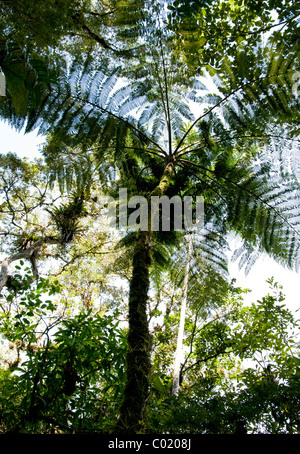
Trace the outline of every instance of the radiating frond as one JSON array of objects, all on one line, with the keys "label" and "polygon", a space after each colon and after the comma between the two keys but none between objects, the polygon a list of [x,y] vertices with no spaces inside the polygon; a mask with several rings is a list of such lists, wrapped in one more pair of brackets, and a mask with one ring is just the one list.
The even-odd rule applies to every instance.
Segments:
[{"label": "radiating frond", "polygon": [[48,66],[42,59],[32,58],[15,42],[0,39],[0,69],[4,74],[6,82],[6,91],[5,96],[0,96],[0,113],[1,117],[9,121],[18,130],[22,129],[26,123],[27,115],[31,115],[42,106],[47,98],[50,88],[50,84],[56,84],[56,75],[54,70]]}]

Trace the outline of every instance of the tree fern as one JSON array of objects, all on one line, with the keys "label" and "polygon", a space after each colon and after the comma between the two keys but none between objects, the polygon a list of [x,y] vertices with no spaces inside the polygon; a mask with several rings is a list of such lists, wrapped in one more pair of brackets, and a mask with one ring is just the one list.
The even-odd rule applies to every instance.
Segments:
[{"label": "tree fern", "polygon": [[5,75],[7,90],[6,96],[1,97],[0,110],[1,116],[14,124],[17,129],[21,129],[24,125],[29,112],[33,112],[41,106],[50,89],[50,84],[56,83],[56,75],[54,70],[48,66],[46,62],[41,59],[35,58],[31,58],[16,42],[2,38],[0,41],[0,69]]},{"label": "tree fern", "polygon": [[[198,78],[190,91],[191,81],[180,77],[183,64],[173,65],[176,61],[171,33],[161,27],[163,23],[154,6],[149,5],[154,16],[145,19],[142,40],[146,51],[132,59],[132,67],[124,69],[119,61],[96,68],[97,62],[82,64],[78,60],[62,69],[58,82],[45,97],[42,108],[30,111],[28,118],[28,130],[38,125],[42,132],[50,132],[77,151],[85,153],[89,143],[94,149],[92,156],[99,169],[109,161],[117,171],[119,179],[111,185],[110,191],[118,189],[118,183],[127,182],[131,193],[147,195],[203,195],[205,200],[205,229],[196,246],[199,260],[219,271],[226,272],[226,235],[233,230],[243,238],[245,250],[241,254],[241,264],[249,268],[258,252],[265,251],[289,266],[299,263],[299,187],[296,179],[285,177],[284,163],[278,174],[271,158],[267,161],[265,149],[271,143],[267,138],[275,124],[284,131],[297,119],[299,103],[293,95],[292,76],[297,67],[294,49],[287,46],[256,46],[254,53],[242,46],[236,46],[229,58],[221,58],[217,68],[206,67],[216,90],[211,93],[211,83],[204,89],[205,77]],[[128,378],[117,431],[139,430],[148,391],[148,375],[150,371],[150,339],[147,322],[148,295],[153,258],[156,254],[158,264],[165,264],[161,238],[150,231],[137,233],[132,257],[132,273],[129,301],[129,346],[127,360]]]}]

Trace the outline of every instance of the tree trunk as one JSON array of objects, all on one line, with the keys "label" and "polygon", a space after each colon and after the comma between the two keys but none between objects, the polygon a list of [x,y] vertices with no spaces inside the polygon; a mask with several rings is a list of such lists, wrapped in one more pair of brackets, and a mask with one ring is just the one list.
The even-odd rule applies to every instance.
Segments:
[{"label": "tree trunk", "polygon": [[[150,282],[150,272],[152,252],[153,234],[151,230],[151,216],[149,216],[149,223],[148,231],[138,231],[133,260],[133,265],[129,296],[129,321],[128,348],[126,362],[126,370],[127,376],[123,402],[120,409],[120,416],[117,424],[115,428],[115,432],[120,433],[135,433],[143,431],[143,424],[145,413],[145,407],[148,394],[148,379],[151,365],[150,358],[151,342],[148,324],[147,310],[148,294]],[[161,196],[165,194],[169,186],[171,176],[174,169],[174,163],[171,162],[167,164],[159,184],[152,192],[149,196]]]},{"label": "tree trunk", "polygon": [[31,261],[33,276],[32,282],[38,277],[38,272],[36,262],[35,260],[41,247],[45,244],[61,244],[61,240],[54,237],[50,237],[41,238],[37,240],[30,246],[24,250],[11,255],[5,258],[0,265],[0,293],[6,285],[10,276],[8,273],[8,268],[10,264],[16,261],[23,259],[28,259]]},{"label": "tree trunk", "polygon": [[183,289],[183,293],[180,312],[180,320],[177,339],[177,346],[175,354],[174,367],[173,377],[172,394],[177,395],[179,390],[180,382],[180,371],[182,351],[184,330],[186,312],[187,300],[188,283],[190,264],[192,249],[192,233],[190,233],[187,256],[184,276]]}]

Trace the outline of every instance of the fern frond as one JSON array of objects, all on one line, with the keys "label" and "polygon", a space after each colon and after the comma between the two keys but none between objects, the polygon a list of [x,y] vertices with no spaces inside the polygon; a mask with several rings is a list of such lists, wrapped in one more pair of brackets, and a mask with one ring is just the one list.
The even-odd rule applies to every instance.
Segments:
[{"label": "fern frond", "polygon": [[47,99],[51,84],[56,84],[56,72],[46,64],[43,60],[35,58],[31,58],[17,43],[0,38],[0,69],[5,75],[7,91],[6,96],[0,98],[0,111],[2,118],[7,120],[18,130],[22,129],[26,124],[27,120],[27,115],[33,115],[35,111],[41,108]]}]

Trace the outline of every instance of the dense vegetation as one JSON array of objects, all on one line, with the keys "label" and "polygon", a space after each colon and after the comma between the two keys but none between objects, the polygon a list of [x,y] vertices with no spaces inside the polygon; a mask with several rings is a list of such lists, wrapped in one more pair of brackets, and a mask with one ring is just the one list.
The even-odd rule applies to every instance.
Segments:
[{"label": "dense vegetation", "polygon": [[[298,77],[299,59],[299,6],[297,2],[251,1],[87,1],[41,2],[0,0],[0,68],[6,79],[6,96],[0,98],[0,118],[26,133],[36,129],[46,137],[40,160],[21,159],[11,153],[0,155],[0,210],[2,262],[0,276],[1,387],[0,432],[26,433],[194,433],[198,434],[249,433],[299,433],[299,325],[295,315],[285,306],[281,286],[270,278],[270,293],[249,305],[242,300],[245,292],[228,279],[227,253],[230,236],[239,237],[242,246],[233,255],[248,272],[263,251],[288,268],[298,269],[300,257],[299,117]],[[196,197],[204,198],[204,218],[201,233],[193,228],[177,231],[172,215],[169,229],[154,230],[150,215],[147,229],[123,229],[120,205],[112,212],[107,196],[116,200],[124,187],[130,197]],[[127,212],[136,217],[133,204]]]}]

